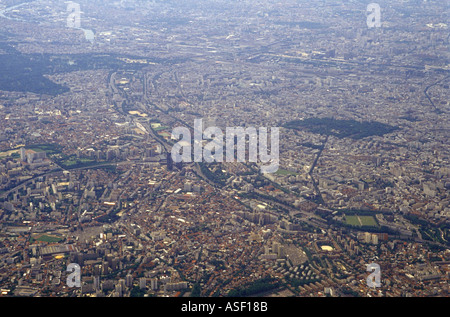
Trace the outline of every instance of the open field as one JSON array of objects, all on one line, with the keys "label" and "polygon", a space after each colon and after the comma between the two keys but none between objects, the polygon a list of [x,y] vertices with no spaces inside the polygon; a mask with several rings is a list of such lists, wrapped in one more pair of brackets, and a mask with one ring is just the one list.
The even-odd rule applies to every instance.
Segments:
[{"label": "open field", "polygon": [[377,226],[377,223],[373,216],[357,216],[360,220],[362,225],[365,226]]},{"label": "open field", "polygon": [[350,225],[355,226],[359,226],[361,225],[357,216],[345,216],[345,222]]},{"label": "open field", "polygon": [[63,239],[61,238],[56,236],[44,234],[40,235],[38,235],[33,237],[32,240],[35,241],[40,241],[42,242],[53,243],[59,242]]},{"label": "open field", "polygon": [[0,158],[6,157],[10,156],[14,154],[19,154],[20,149],[14,149],[16,150],[11,150],[3,152],[0,152]]},{"label": "open field", "polygon": [[351,215],[347,215],[346,214],[345,219],[346,224],[354,226],[371,226],[376,227],[377,225],[377,223],[373,216],[367,216]]}]

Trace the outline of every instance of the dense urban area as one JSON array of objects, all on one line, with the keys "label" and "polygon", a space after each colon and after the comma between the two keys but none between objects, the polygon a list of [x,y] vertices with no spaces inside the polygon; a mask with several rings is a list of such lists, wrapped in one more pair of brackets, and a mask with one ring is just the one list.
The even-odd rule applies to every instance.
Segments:
[{"label": "dense urban area", "polygon": [[[252,296],[281,297],[372,297],[449,296],[450,253],[449,42],[449,6],[447,1],[377,1],[381,9],[381,27],[367,27],[367,1],[246,0],[76,1],[81,9],[80,27],[68,27],[67,2],[47,0],[3,0],[0,9],[0,296],[98,297],[201,297]],[[260,173],[261,162],[174,162],[171,153],[174,127],[193,129],[194,119],[203,119],[204,127],[280,127],[279,168],[275,173]],[[81,287],[67,285],[70,263],[81,266]],[[380,287],[370,287],[367,282],[371,262],[380,265]]]}]

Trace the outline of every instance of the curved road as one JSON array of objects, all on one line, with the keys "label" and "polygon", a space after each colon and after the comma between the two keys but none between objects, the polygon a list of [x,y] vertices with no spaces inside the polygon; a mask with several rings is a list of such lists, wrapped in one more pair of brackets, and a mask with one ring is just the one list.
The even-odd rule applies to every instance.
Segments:
[{"label": "curved road", "polygon": [[428,90],[432,87],[449,78],[450,78],[450,75],[449,75],[445,77],[432,84],[428,86],[424,89],[424,93],[427,98],[431,104],[434,109],[435,112],[441,112],[441,111],[434,103],[428,93]]}]

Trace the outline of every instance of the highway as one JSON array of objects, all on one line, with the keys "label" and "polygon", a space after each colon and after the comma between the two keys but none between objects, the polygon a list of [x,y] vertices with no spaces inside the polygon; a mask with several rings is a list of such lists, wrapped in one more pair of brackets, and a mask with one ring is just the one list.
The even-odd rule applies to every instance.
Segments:
[{"label": "highway", "polygon": [[320,197],[322,204],[326,206],[326,204],[321,193],[320,188],[319,188],[315,179],[313,176],[313,171],[324,149],[326,144],[328,141],[329,136],[327,135],[311,167],[308,173],[311,178],[312,182],[316,192]]}]

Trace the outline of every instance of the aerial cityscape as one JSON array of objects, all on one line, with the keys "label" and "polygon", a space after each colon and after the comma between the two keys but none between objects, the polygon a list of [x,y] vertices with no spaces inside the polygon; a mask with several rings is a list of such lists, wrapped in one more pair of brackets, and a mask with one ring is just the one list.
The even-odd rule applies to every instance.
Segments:
[{"label": "aerial cityscape", "polygon": [[450,67],[449,34],[450,6],[447,0],[348,0],[260,0],[74,0],[0,0],[0,297],[448,297],[450,293]]}]

